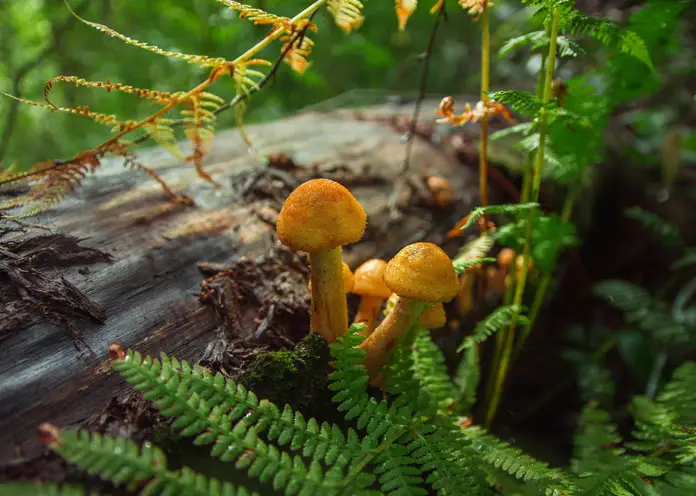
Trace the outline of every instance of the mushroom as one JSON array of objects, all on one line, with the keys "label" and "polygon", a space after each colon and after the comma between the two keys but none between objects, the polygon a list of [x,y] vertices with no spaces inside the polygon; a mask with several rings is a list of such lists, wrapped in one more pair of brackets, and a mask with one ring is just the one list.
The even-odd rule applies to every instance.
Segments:
[{"label": "mushroom", "polygon": [[431,200],[434,205],[441,208],[446,208],[453,202],[454,196],[454,190],[450,182],[441,176],[435,175],[428,177],[426,182],[431,194]]},{"label": "mushroom", "polygon": [[418,321],[419,326],[426,329],[437,329],[442,327],[447,323],[447,319],[443,303],[436,303],[435,305],[429,306],[423,312]]},{"label": "mushroom", "polygon": [[389,298],[392,293],[384,282],[383,277],[387,263],[379,259],[372,259],[365,262],[357,268],[354,274],[355,278],[355,283],[351,292],[361,296],[360,304],[356,315],[354,319],[354,323],[365,323],[366,327],[359,333],[367,337],[374,330],[378,313],[385,299]]},{"label": "mushroom", "polygon": [[348,324],[346,298],[343,280],[342,255],[342,246],[360,241],[366,227],[366,214],[350,191],[338,183],[327,179],[313,179],[300,185],[287,198],[279,214],[276,225],[279,240],[285,245],[309,254],[311,274],[311,296],[310,331],[322,335],[330,344],[347,332]]},{"label": "mushroom", "polygon": [[[342,277],[345,294],[346,293],[350,292],[353,288],[355,282],[355,278],[354,274],[350,269],[348,265],[344,262],[342,262]],[[310,280],[308,284],[309,289],[311,292],[312,285]]]},{"label": "mushroom", "polygon": [[367,352],[365,362],[369,376],[375,379],[388,359],[392,349],[397,342],[420,317],[428,303],[433,304],[451,301],[457,293],[458,281],[451,260],[442,249],[431,243],[419,242],[405,247],[387,264],[384,274],[384,282],[399,298],[383,322],[359,346]]}]

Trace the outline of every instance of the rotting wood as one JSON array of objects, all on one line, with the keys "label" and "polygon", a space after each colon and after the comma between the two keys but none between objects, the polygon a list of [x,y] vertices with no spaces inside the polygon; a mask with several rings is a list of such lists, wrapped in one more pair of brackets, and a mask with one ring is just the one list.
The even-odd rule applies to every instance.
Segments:
[{"label": "rotting wood", "polygon": [[[437,242],[456,219],[467,213],[476,195],[475,175],[460,164],[452,151],[417,138],[411,163],[413,177],[437,174],[448,178],[459,196],[449,209],[433,209],[415,195],[400,198],[404,216],[397,224],[392,223],[386,201],[399,174],[405,148],[401,134],[385,123],[355,119],[347,110],[328,113],[306,113],[247,129],[259,152],[274,157],[269,168],[261,169],[235,131],[220,132],[206,161],[206,170],[224,185],[221,189],[199,179],[191,166],[170,158],[163,149],[142,151],[138,160],[159,172],[174,190],[194,197],[195,208],[172,204],[153,180],[122,168],[120,161],[105,162],[100,171],[59,205],[35,220],[51,228],[59,239],[81,240],[68,262],[52,251],[53,244],[40,251],[41,261],[25,258],[34,277],[49,279],[80,300],[81,311],[72,308],[68,319],[89,351],[75,349],[75,337],[57,326],[45,313],[27,315],[26,302],[17,297],[0,299],[0,455],[0,468],[15,458],[30,460],[41,452],[35,437],[35,426],[44,420],[63,426],[85,423],[127,387],[109,368],[107,350],[111,341],[151,354],[162,352],[195,362],[205,356],[216,363],[229,342],[244,340],[246,346],[283,346],[302,336],[278,333],[272,326],[273,312],[283,311],[284,300],[271,307],[242,291],[241,309],[234,309],[242,318],[233,333],[213,307],[198,300],[201,281],[242,258],[250,261],[279,249],[275,242],[274,221],[283,199],[300,182],[319,175],[335,179],[350,188],[368,213],[368,228],[363,242],[345,249],[345,260],[353,267],[369,257],[390,255],[407,243],[425,239]],[[14,247],[46,236],[46,232],[4,232],[0,245]],[[376,115],[411,115],[412,105],[376,108]],[[0,257],[0,283],[9,284],[2,264],[14,264]],[[270,277],[269,267],[248,269],[259,277]],[[307,283],[297,266],[294,273],[301,276],[294,285]],[[278,280],[263,287],[268,288],[293,282]],[[430,121],[435,102],[424,115]],[[57,313],[70,309],[69,303]]]}]

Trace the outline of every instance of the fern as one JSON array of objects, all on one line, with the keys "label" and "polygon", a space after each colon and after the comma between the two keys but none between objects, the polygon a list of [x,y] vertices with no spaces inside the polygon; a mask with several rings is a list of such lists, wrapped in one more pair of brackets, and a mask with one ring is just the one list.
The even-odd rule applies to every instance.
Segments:
[{"label": "fern", "polygon": [[471,259],[465,258],[463,256],[457,258],[453,263],[454,269],[457,274],[461,274],[473,268],[481,265],[487,263],[494,263],[497,259],[490,257]]},{"label": "fern", "polygon": [[117,484],[124,484],[131,490],[147,482],[142,489],[142,494],[185,494],[205,496],[246,496],[252,494],[243,488],[237,488],[229,483],[221,483],[213,479],[209,479],[187,468],[183,468],[177,472],[167,470],[166,459],[162,451],[147,444],[141,448],[131,441],[120,438],[116,438],[66,429],[59,431],[55,427],[45,424],[40,428],[48,438],[47,445],[68,461],[76,465],[87,472],[112,481]]},{"label": "fern", "polygon": [[470,347],[463,350],[462,357],[455,374],[454,383],[456,390],[454,409],[457,413],[464,415],[470,415],[473,406],[476,400],[476,394],[480,376],[479,370],[480,366],[479,360],[479,356],[477,347]]},{"label": "fern", "polygon": [[29,495],[36,496],[84,496],[87,494],[97,494],[95,493],[86,493],[85,490],[79,487],[68,485],[47,484],[37,483],[12,483],[8,484],[0,485],[0,495],[5,496],[25,496]]},{"label": "fern", "polygon": [[609,47],[618,49],[622,52],[637,58],[654,71],[649,52],[645,42],[640,36],[632,31],[623,29],[610,20],[592,17],[577,11],[573,11],[572,15],[565,16],[562,21],[562,29],[566,32],[573,35],[587,35],[592,37]]},{"label": "fern", "polygon": [[364,5],[358,0],[329,0],[327,4],[329,12],[332,14],[336,23],[344,32],[348,33],[359,28],[362,24],[364,20],[361,12]]},{"label": "fern", "polygon": [[494,333],[512,324],[513,318],[515,318],[518,324],[527,325],[528,319],[519,313],[524,309],[518,305],[508,305],[499,307],[476,325],[472,333],[464,339],[457,351],[460,352],[484,341]]},{"label": "fern", "polygon": [[513,447],[489,434],[483,428],[471,426],[460,429],[464,436],[471,444],[472,448],[477,452],[488,465],[489,470],[499,469],[525,482],[532,482],[541,488],[546,495],[558,496],[571,494],[575,492],[576,486],[562,471],[549,468],[547,464],[537,461],[525,454],[519,449]]},{"label": "fern", "polygon": [[525,211],[537,209],[540,205],[537,203],[531,202],[529,203],[493,205],[485,207],[476,207],[469,215],[467,221],[461,229],[462,230],[468,229],[482,217],[485,215],[498,215],[502,214],[509,215],[515,215]]},{"label": "fern", "polygon": [[670,224],[654,213],[646,210],[638,206],[634,206],[627,209],[625,212],[626,217],[638,222],[648,229],[657,233],[664,244],[670,246],[680,246],[682,243],[679,233],[674,225]]},{"label": "fern", "polygon": [[614,307],[623,312],[628,322],[660,343],[667,346],[672,346],[691,342],[696,339],[696,333],[686,325],[675,320],[664,303],[651,297],[645,289],[627,282],[618,280],[606,280],[594,286],[594,293]]}]

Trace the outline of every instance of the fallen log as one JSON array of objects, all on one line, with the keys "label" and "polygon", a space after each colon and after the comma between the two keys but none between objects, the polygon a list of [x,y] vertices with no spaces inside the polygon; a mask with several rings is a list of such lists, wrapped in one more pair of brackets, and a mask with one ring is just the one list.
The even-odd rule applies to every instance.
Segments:
[{"label": "fallen log", "polygon": [[[23,228],[10,223],[0,224],[0,465],[2,478],[9,478],[7,468],[37,457],[42,449],[36,440],[35,427],[43,421],[67,427],[84,424],[127,388],[108,365],[108,346],[113,342],[151,354],[162,352],[193,361],[205,360],[234,368],[234,357],[262,349],[292,345],[301,339],[307,328],[307,273],[304,259],[276,244],[274,220],[286,195],[302,181],[319,176],[335,179],[350,188],[368,213],[368,228],[362,242],[345,248],[345,259],[352,267],[372,256],[388,257],[405,244],[419,240],[442,241],[444,233],[469,210],[476,196],[476,172],[465,167],[446,143],[416,137],[408,173],[402,170],[405,148],[403,126],[413,111],[413,105],[389,105],[362,111],[309,112],[247,129],[256,146],[252,155],[236,131],[220,132],[205,164],[206,169],[222,186],[218,187],[200,180],[191,166],[170,157],[159,147],[141,152],[137,160],[160,173],[174,191],[191,196],[196,206],[177,205],[168,199],[158,184],[142,174],[124,169],[119,161],[108,161],[65,201],[32,221],[50,228],[50,232]],[[441,208],[430,204],[423,177],[441,175],[452,183],[456,195],[452,204]],[[429,121],[436,101],[422,106]],[[254,153],[269,157],[266,167]]]}]

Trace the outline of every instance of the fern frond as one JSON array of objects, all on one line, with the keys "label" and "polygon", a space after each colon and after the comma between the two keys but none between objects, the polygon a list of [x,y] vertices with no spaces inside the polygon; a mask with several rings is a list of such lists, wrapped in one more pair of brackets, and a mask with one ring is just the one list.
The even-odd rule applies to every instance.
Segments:
[{"label": "fern frond", "polygon": [[484,207],[476,207],[469,215],[467,221],[461,229],[464,230],[470,227],[485,215],[500,215],[498,214],[515,215],[529,210],[538,209],[539,203],[529,202],[530,203],[510,204],[492,205]]},{"label": "fern frond", "polygon": [[212,58],[201,55],[195,55],[187,54],[165,50],[153,45],[148,44],[128,37],[105,25],[86,20],[78,15],[74,11],[70,10],[73,16],[83,23],[107,35],[118,39],[126,43],[150,52],[170,58],[181,60],[198,66],[202,68],[214,67],[218,67],[228,64],[225,58]]},{"label": "fern frond", "polygon": [[207,153],[214,138],[216,116],[214,112],[224,103],[224,100],[216,95],[206,92],[203,92],[192,95],[185,103],[186,108],[180,112],[184,118],[185,132],[187,138],[191,141],[193,148],[191,155],[187,156],[185,161],[193,163],[199,176],[203,179],[214,184],[219,184],[207,173],[203,167],[203,158]]},{"label": "fern frond", "polygon": [[621,280],[606,280],[595,285],[593,292],[612,306],[623,312],[627,321],[658,341],[668,345],[676,345],[693,341],[696,337],[692,329],[674,319],[664,303],[651,297],[644,288]]},{"label": "fern frond", "polygon": [[166,150],[175,157],[181,160],[185,160],[185,156],[178,146],[175,131],[171,126],[173,121],[171,119],[163,118],[159,118],[143,126],[143,128],[151,139],[160,146]]},{"label": "fern frond", "polygon": [[96,496],[97,493],[87,493],[84,488],[68,485],[62,485],[42,483],[8,483],[0,485],[0,495],[5,496],[84,496],[88,494],[92,494]]},{"label": "fern frond", "polygon": [[517,323],[525,326],[528,322],[528,318],[519,313],[524,309],[518,305],[499,306],[489,315],[477,324],[471,334],[467,336],[457,350],[459,352],[465,349],[472,347],[484,341],[494,333],[512,324],[513,316]]},{"label": "fern frond", "polygon": [[490,257],[486,257],[482,258],[472,259],[461,257],[463,258],[456,258],[453,262],[454,269],[457,274],[461,274],[469,270],[474,267],[487,263],[494,263],[497,259]]},{"label": "fern frond", "polygon": [[405,29],[407,21],[416,9],[417,7],[417,0],[395,0],[395,10],[398,24],[398,28],[401,32]]},{"label": "fern frond", "polygon": [[471,347],[464,350],[462,357],[454,377],[454,383],[458,393],[455,397],[455,411],[460,414],[465,415],[470,415],[472,407],[476,401],[476,394],[480,378],[480,373],[479,356],[477,347]]},{"label": "fern frond", "polygon": [[215,0],[238,12],[240,19],[245,19],[259,25],[272,25],[282,27],[287,27],[291,25],[291,19],[286,17],[278,16],[257,8],[232,0]]},{"label": "fern frond", "polygon": [[546,463],[540,462],[525,454],[520,449],[514,448],[507,443],[489,434],[482,428],[475,426],[470,426],[460,429],[464,436],[471,444],[472,448],[491,468],[500,469],[517,478],[526,482],[532,482],[539,486],[547,496],[559,496],[572,494],[576,492],[576,485],[564,475],[562,471],[549,468]]},{"label": "fern frond", "polygon": [[113,132],[120,132],[128,129],[137,123],[132,120],[126,121],[119,121],[115,115],[107,115],[92,111],[86,106],[79,106],[72,108],[58,107],[52,104],[48,104],[14,96],[0,91],[0,94],[25,104],[51,111],[55,111],[85,116],[102,125],[110,126]]},{"label": "fern frond", "polygon": [[436,490],[438,495],[490,495],[489,485],[479,467],[478,455],[461,433],[460,429],[454,425],[435,427],[431,425],[422,424],[412,428],[411,435],[413,439],[409,447],[412,451],[412,455],[422,467],[423,472],[429,472],[426,482]]},{"label": "fern frond", "polygon": [[446,367],[445,358],[441,350],[432,340],[429,332],[422,332],[417,335],[413,348],[414,375],[419,381],[423,390],[432,398],[436,401],[442,411],[449,408],[454,400],[456,393],[455,389]]},{"label": "fern frond", "polygon": [[344,32],[348,33],[359,28],[362,24],[364,20],[362,13],[363,4],[358,0],[328,0],[327,6],[336,23]]},{"label": "fern frond", "polygon": [[421,475],[422,470],[414,459],[410,455],[414,448],[392,443],[376,460],[375,474],[378,476],[378,480],[383,494],[391,496],[426,496],[429,492],[418,485],[425,481]]},{"label": "fern frond", "polygon": [[487,258],[486,256],[493,247],[494,241],[490,234],[488,232],[484,232],[464,245],[453,259],[453,265],[457,271],[457,267],[466,270],[470,261],[472,263],[477,262],[473,265],[479,265],[479,262]]},{"label": "fern frond", "polygon": [[[193,444],[202,445],[214,443],[211,454],[225,461],[234,461],[237,469],[247,471],[250,476],[259,478],[262,483],[270,483],[276,491],[282,487],[287,495],[297,494],[300,490],[309,494],[324,490],[332,490],[336,494],[361,494],[361,490],[372,482],[369,477],[355,477],[350,484],[344,482],[341,467],[335,466],[325,472],[317,461],[311,461],[308,467],[300,456],[292,456],[263,441],[260,436],[261,432],[270,426],[268,421],[258,420],[264,415],[277,417],[278,408],[268,402],[259,401],[255,395],[238,384],[235,389],[237,402],[227,405],[219,395],[215,401],[203,399],[196,391],[211,391],[192,387],[193,381],[181,382],[175,370],[189,366],[175,364],[166,360],[161,361],[129,351],[123,359],[113,360],[112,365],[126,380],[145,393],[144,397],[152,402],[163,415],[177,418],[171,426],[185,436],[195,436]],[[308,426],[301,417],[294,416],[292,421],[295,428],[311,431],[316,435],[322,434],[315,422]],[[283,441],[292,443],[294,437],[286,435]],[[302,445],[294,444],[296,450],[302,449]],[[216,381],[225,383],[222,376]],[[274,432],[280,437],[282,433]]]},{"label": "fern frond", "polygon": [[563,31],[573,35],[587,35],[594,38],[610,48],[616,48],[622,52],[637,58],[654,71],[649,52],[645,42],[641,37],[634,32],[629,30],[623,29],[608,19],[593,17],[577,11],[572,11],[572,15],[563,16],[561,28]]},{"label": "fern frond", "polygon": [[488,137],[492,141],[500,140],[512,135],[519,134],[526,135],[531,132],[534,128],[534,124],[531,122],[524,122],[504,128],[493,133]]},{"label": "fern frond", "polygon": [[498,55],[499,59],[504,57],[513,51],[525,45],[530,44],[532,51],[547,45],[549,42],[549,37],[545,31],[535,31],[537,32],[528,33],[508,40],[503,44],[499,50]]},{"label": "fern frond", "polygon": [[[311,64],[307,60],[315,43],[308,36],[306,32],[298,38],[294,31],[280,37],[279,39],[283,44],[281,48],[281,53],[284,54],[284,60],[292,69],[302,75]],[[299,31],[305,28],[299,28]],[[291,42],[293,46],[289,46]]]},{"label": "fern frond", "polygon": [[143,88],[139,88],[119,83],[111,83],[108,79],[104,81],[92,81],[74,76],[56,76],[47,81],[44,86],[44,96],[47,102],[52,105],[49,97],[52,89],[57,82],[74,83],[76,87],[98,88],[106,90],[107,92],[118,91],[128,94],[132,94],[142,98],[154,100],[154,103],[165,105],[174,99],[174,94],[168,92]]},{"label": "fern frond", "polygon": [[533,117],[539,114],[540,110],[544,107],[543,101],[531,93],[523,91],[509,90],[502,90],[489,93],[489,97],[493,100],[503,104],[521,115],[525,117]]},{"label": "fern frond", "polygon": [[209,479],[186,468],[178,472],[168,471],[166,458],[161,450],[148,444],[140,448],[132,441],[84,431],[61,430],[45,424],[40,428],[47,434],[48,446],[68,461],[89,473],[118,484],[124,484],[131,490],[147,482],[142,490],[143,494],[185,494],[205,496],[249,496],[249,492],[243,488],[237,488],[231,484]]},{"label": "fern frond", "polygon": [[622,439],[615,424],[611,422],[608,412],[600,408],[596,402],[593,401],[584,406],[580,416],[579,425],[580,429],[573,440],[574,447],[571,468],[574,473],[581,474],[602,471],[608,468],[608,465],[616,461],[615,459],[625,452],[621,446]]},{"label": "fern frond", "polygon": [[675,225],[669,223],[656,214],[646,210],[636,205],[626,209],[625,214],[627,218],[634,220],[638,222],[648,229],[654,231],[667,246],[678,246],[682,244],[681,238]]},{"label": "fern frond", "polygon": [[[423,389],[420,379],[416,375],[414,355],[410,347],[400,343],[393,353],[388,363],[384,368],[385,381],[384,390],[394,397],[392,405],[398,407],[406,407],[416,414],[426,417],[433,417],[438,411],[438,403],[429,393]],[[415,328],[408,332],[416,331],[420,334],[425,333],[424,329]]]}]

